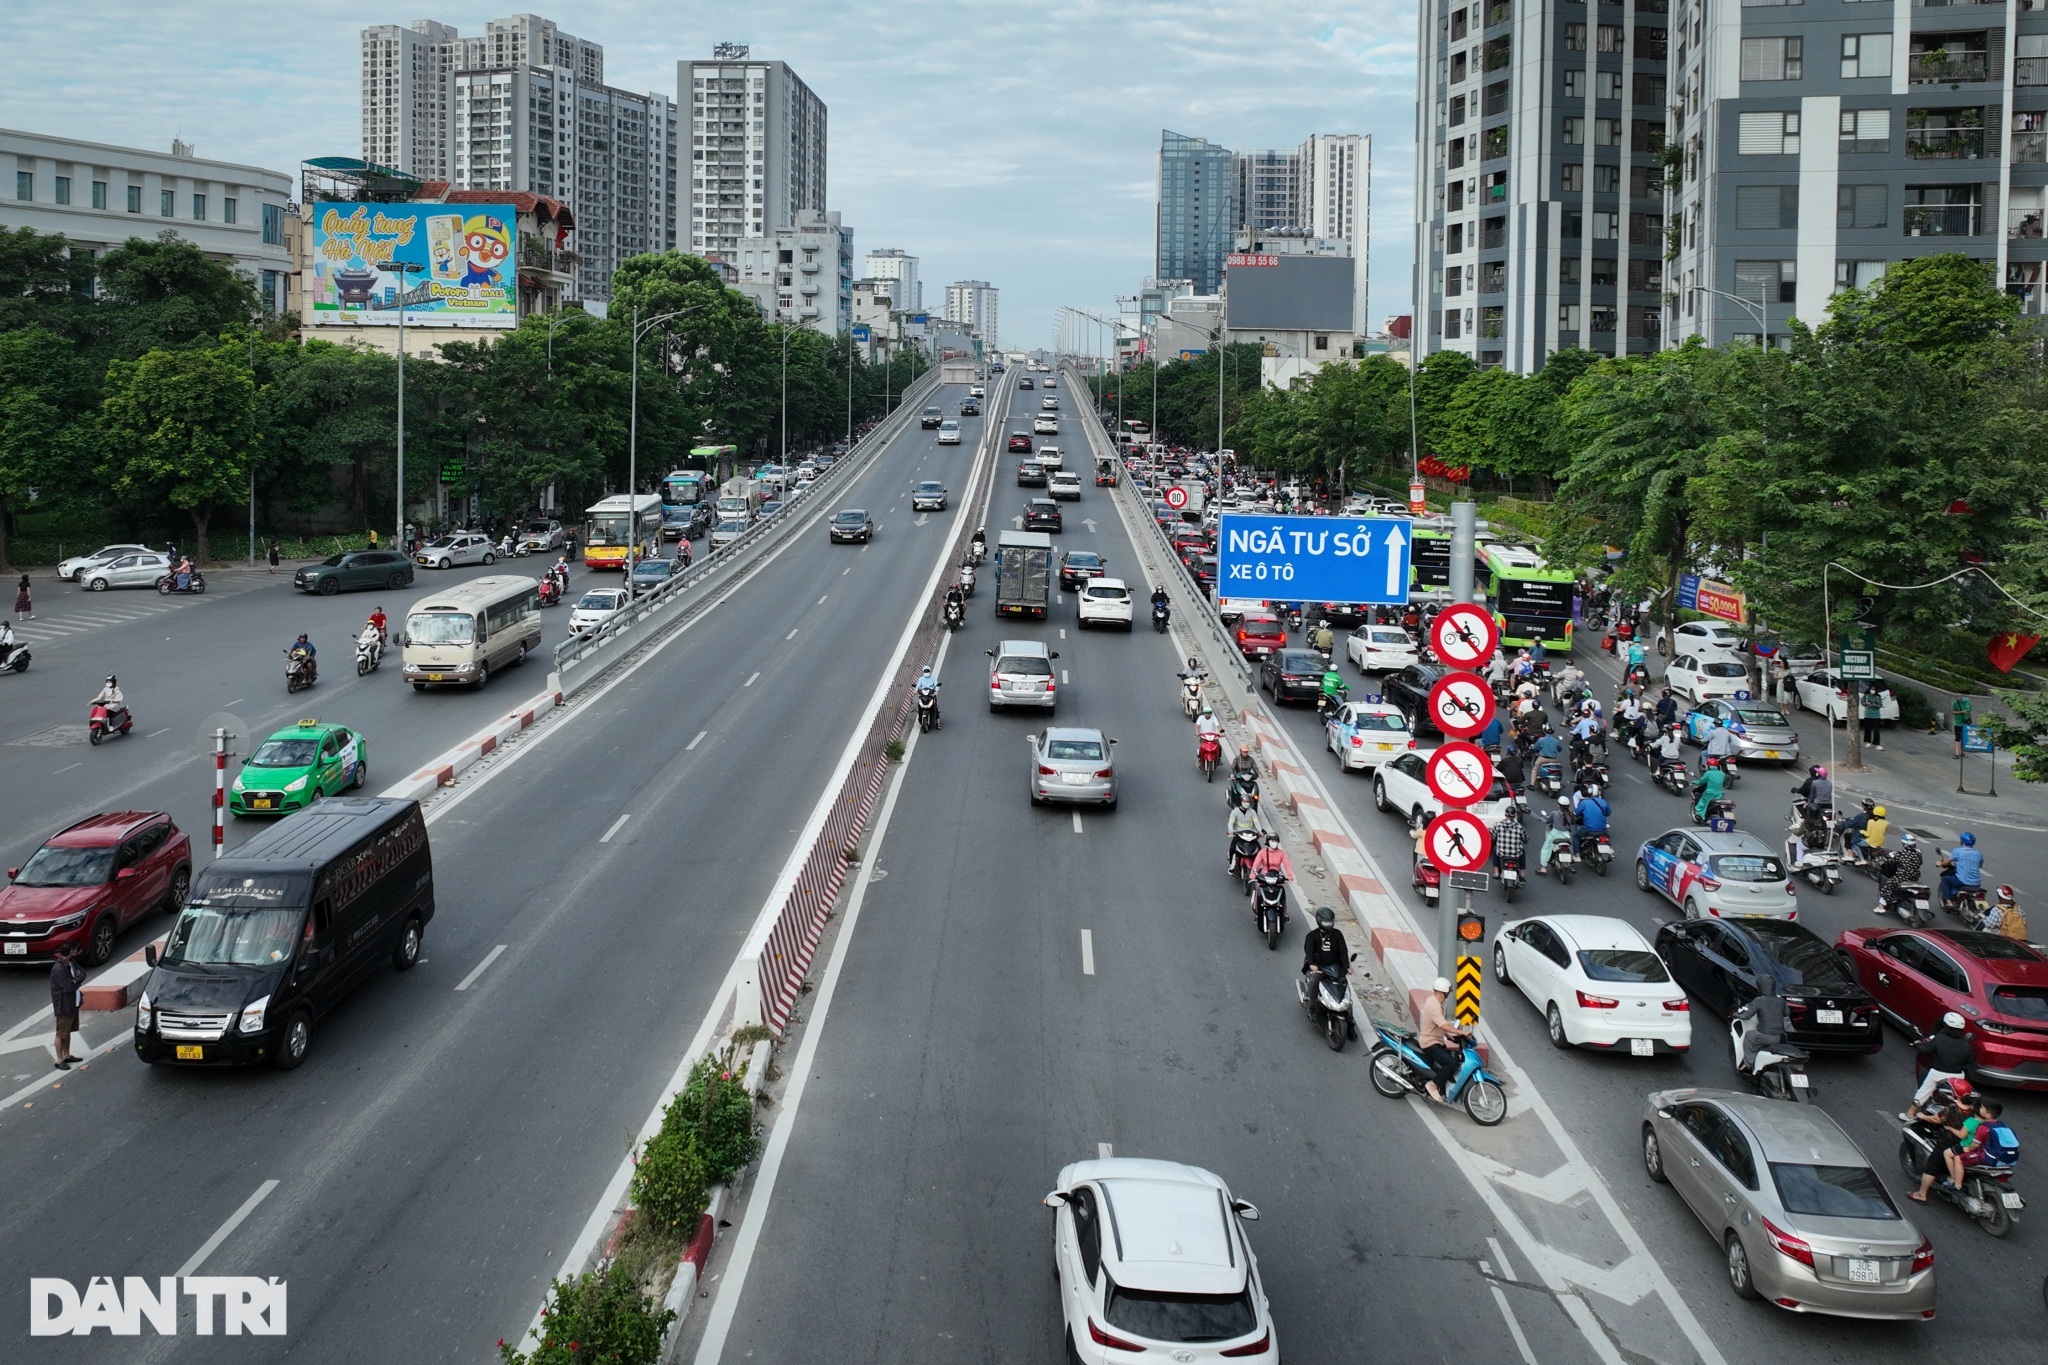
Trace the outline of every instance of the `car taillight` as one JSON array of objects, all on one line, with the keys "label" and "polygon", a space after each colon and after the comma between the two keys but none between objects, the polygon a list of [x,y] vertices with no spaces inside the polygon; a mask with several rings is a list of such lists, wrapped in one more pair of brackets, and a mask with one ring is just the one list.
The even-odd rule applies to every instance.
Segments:
[{"label": "car taillight", "polygon": [[1785,889],[1788,894],[1796,895],[1796,883],[1789,879],[1785,885]]},{"label": "car taillight", "polygon": [[1056,689],[1056,680],[1048,676],[1045,683],[1045,692],[1050,693]]},{"label": "car taillight", "polygon": [[1618,1000],[1590,995],[1583,991],[1575,991],[1577,1001],[1580,1007],[1590,1009],[1615,1009],[1620,1004]]},{"label": "car taillight", "polygon": [[1809,1244],[1779,1228],[1765,1217],[1759,1220],[1768,1240],[1779,1253],[1809,1267],[1814,1267],[1813,1253]]},{"label": "car taillight", "polygon": [[1111,768],[1096,770],[1094,776],[1098,778],[1112,778],[1115,771]]},{"label": "car taillight", "polygon": [[1218,1354],[1227,1358],[1249,1357],[1263,1354],[1270,1349],[1270,1328],[1256,1341],[1243,1346],[1223,1350]]},{"label": "car taillight", "polygon": [[1091,1316],[1088,1320],[1089,1333],[1092,1341],[1098,1345],[1111,1349],[1135,1352],[1143,1352],[1146,1348],[1141,1345],[1113,1336],[1098,1325]]},{"label": "car taillight", "polygon": [[1407,742],[1407,747],[1412,750],[1417,748],[1417,741],[1411,737]]},{"label": "car taillight", "polygon": [[1662,1008],[1668,1012],[1689,1012],[1689,998],[1681,997],[1674,1000],[1669,1000],[1662,1002]]},{"label": "car taillight", "polygon": [[1056,774],[1057,770],[1051,767],[1042,764],[1037,767],[1038,774],[1048,776]]},{"label": "car taillight", "polygon": [[1718,879],[1708,876],[1704,876],[1699,879],[1699,886],[1708,891],[1716,891],[1722,888],[1722,884]]},{"label": "car taillight", "polygon": [[1913,1255],[1909,1273],[1916,1274],[1933,1266],[1935,1254],[1931,1240],[1924,1238],[1922,1242]]}]

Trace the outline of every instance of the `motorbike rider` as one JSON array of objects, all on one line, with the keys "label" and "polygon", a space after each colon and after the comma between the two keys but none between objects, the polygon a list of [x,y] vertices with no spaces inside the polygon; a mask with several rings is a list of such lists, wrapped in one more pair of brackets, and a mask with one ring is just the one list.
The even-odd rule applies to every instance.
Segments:
[{"label": "motorbike rider", "polygon": [[1675,723],[1664,727],[1655,747],[1655,758],[1658,766],[1669,766],[1684,767],[1682,743],[1680,728]]},{"label": "motorbike rider", "polygon": [[1860,799],[1860,809],[1856,814],[1845,819],[1840,827],[1846,849],[1859,864],[1864,860],[1864,855],[1872,846],[1869,842],[1870,827],[1874,824],[1878,825],[1878,842],[1880,846],[1886,823],[1873,798],[1865,797]]},{"label": "motorbike rider", "polygon": [[1964,1080],[1974,1057],[1974,1045],[1969,1037],[1964,1017],[1958,1011],[1946,1011],[1933,1032],[1915,1042],[1915,1062],[1918,1084],[1906,1111],[1897,1116],[1900,1122],[1912,1122],[1933,1117],[1934,1111],[1924,1108],[1940,1082]]},{"label": "motorbike rider", "polygon": [[115,676],[109,675],[105,680],[102,688],[91,701],[91,705],[105,706],[109,713],[117,713],[125,710],[125,699]]},{"label": "motorbike rider", "polygon": [[1268,832],[1260,849],[1251,861],[1245,894],[1250,894],[1251,885],[1263,871],[1276,870],[1282,875],[1284,881],[1291,883],[1294,879],[1291,863],[1281,846],[1279,835],[1274,832]]},{"label": "motorbike rider", "polygon": [[1169,595],[1162,585],[1155,585],[1151,597],[1151,604],[1155,612],[1165,606],[1170,612],[1170,600]]},{"label": "motorbike rider", "polygon": [[1673,692],[1668,687],[1662,690],[1660,697],[1654,705],[1654,710],[1660,726],[1667,727],[1675,725],[1677,721],[1678,703]]},{"label": "motorbike rider", "polygon": [[1975,846],[1976,840],[1973,832],[1966,830],[1960,833],[1958,846],[1941,855],[1940,897],[1944,908],[1952,906],[1965,888],[1981,889],[1982,881],[1983,855]]},{"label": "motorbike rider", "polygon": [[1241,834],[1250,833],[1256,840],[1262,833],[1259,821],[1257,800],[1253,799],[1231,808],[1226,823],[1227,844],[1226,849],[1226,871],[1236,871],[1234,862],[1237,837]]},{"label": "motorbike rider", "polygon": [[1898,850],[1881,854],[1876,861],[1880,892],[1880,898],[1874,913],[1883,915],[1895,889],[1914,882],[1922,873],[1922,856],[1916,836],[1909,830],[1902,834]]},{"label": "motorbike rider", "polygon": [[1540,765],[1543,760],[1557,761],[1561,759],[1564,752],[1563,740],[1556,733],[1546,731],[1533,743],[1533,751]]},{"label": "motorbike rider", "polygon": [[4,664],[7,659],[15,650],[17,642],[10,622],[0,618],[0,664]]},{"label": "motorbike rider", "polygon": [[955,581],[949,584],[944,601],[945,612],[950,615],[964,612],[964,597],[959,583]]},{"label": "motorbike rider", "polygon": [[1323,617],[1317,624],[1310,637],[1311,647],[1328,658],[1334,655],[1335,634],[1327,617]]},{"label": "motorbike rider", "polygon": [[1693,782],[1691,790],[1695,797],[1694,814],[1696,820],[1704,821],[1712,803],[1722,800],[1724,796],[1726,781],[1720,757],[1710,756],[1703,760],[1705,767],[1701,775]]},{"label": "motorbike rider", "polygon": [[1726,720],[1717,720],[1714,727],[1705,738],[1702,758],[1703,770],[1706,759],[1726,760],[1739,754],[1740,744],[1737,735],[1728,726]]},{"label": "motorbike rider", "polygon": [[1611,814],[1611,803],[1594,787],[1582,791],[1572,805],[1572,815],[1577,827],[1577,849],[1582,857],[1588,856],[1590,850],[1597,842],[1599,836],[1608,832],[1608,821]]},{"label": "motorbike rider", "polygon": [[[1745,1075],[1752,1074],[1757,1053],[1769,1047],[1785,1042],[1787,1006],[1774,980],[1765,979],[1762,992],[1729,1016],[1731,1028],[1740,1040],[1737,1046],[1736,1069]],[[1755,1025],[1745,1033],[1739,1028],[1744,1020],[1755,1019]]]},{"label": "motorbike rider", "polygon": [[309,683],[317,678],[317,651],[310,641],[307,633],[301,632],[293,643],[287,647],[285,653],[289,656],[300,653],[304,657],[306,677]]},{"label": "motorbike rider", "polygon": [[1342,704],[1347,698],[1348,688],[1333,660],[1326,660],[1326,667],[1322,675],[1318,709],[1320,714],[1328,714]]},{"label": "motorbike rider", "polygon": [[376,631],[380,647],[388,643],[388,619],[380,604],[372,610],[367,619],[367,625]]},{"label": "motorbike rider", "polygon": [[1196,721],[1198,740],[1214,738],[1220,746],[1222,735],[1222,727],[1220,721],[1205,703]]},{"label": "motorbike rider", "polygon": [[926,664],[913,684],[919,703],[930,702],[934,722],[938,722],[939,716],[936,697],[941,684],[934,674],[931,666]]},{"label": "motorbike rider", "polygon": [[1418,1043],[1421,1054],[1431,1067],[1432,1075],[1427,1085],[1428,1097],[1439,1103],[1444,1102],[1444,1087],[1449,1085],[1463,1065],[1463,1040],[1470,1036],[1470,1030],[1449,1021],[1444,1014],[1444,1002],[1452,990],[1448,978],[1438,977],[1433,984],[1432,993],[1425,998],[1418,1013]]},{"label": "motorbike rider", "polygon": [[1524,857],[1526,845],[1523,827],[1517,814],[1511,810],[1491,827],[1492,861],[1496,872],[1500,871],[1506,862],[1511,860],[1519,864]]},{"label": "motorbike rider", "polygon": [[986,551],[987,539],[985,529],[978,526],[971,537],[971,545],[978,555],[985,555]]},{"label": "motorbike rider", "polygon": [[1348,943],[1340,931],[1336,929],[1334,911],[1326,905],[1315,910],[1315,926],[1305,934],[1301,972],[1306,976],[1326,967],[1333,969],[1340,978],[1347,976],[1350,963]]},{"label": "motorbike rider", "polygon": [[1809,768],[1807,778],[1791,792],[1800,800],[1805,811],[1822,813],[1823,818],[1833,805],[1833,784],[1824,765],[1814,765]]},{"label": "motorbike rider", "polygon": [[1561,827],[1550,811],[1546,810],[1541,813],[1541,819],[1546,831],[1538,851],[1536,871],[1538,875],[1547,875],[1547,869],[1558,845],[1571,846],[1571,836]]}]

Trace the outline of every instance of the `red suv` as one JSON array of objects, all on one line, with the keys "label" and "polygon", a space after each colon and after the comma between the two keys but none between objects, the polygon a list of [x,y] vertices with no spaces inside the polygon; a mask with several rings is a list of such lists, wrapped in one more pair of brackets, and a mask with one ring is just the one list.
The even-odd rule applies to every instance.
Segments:
[{"label": "red suv", "polygon": [[1007,452],[1030,454],[1034,451],[1032,435],[1024,433],[1011,433],[1008,437],[1006,445]]},{"label": "red suv", "polygon": [[83,963],[96,967],[112,957],[119,933],[159,906],[175,913],[183,904],[191,879],[191,841],[165,813],[128,811],[95,815],[55,834],[20,867],[8,870],[8,884],[0,889],[0,962],[51,961],[61,946],[75,942],[84,944]]},{"label": "red suv", "polygon": [[1998,935],[1966,930],[1910,930],[1876,926],[1851,929],[1838,936],[1836,946],[1850,957],[1862,986],[1875,998],[1883,1013],[1903,1028],[1925,1035],[1933,1032],[1944,1012],[1955,1011],[1966,1020],[1966,1031],[1973,1046],[1975,1079],[2035,1090],[2048,1089],[2048,957],[2032,947]]},{"label": "red suv", "polygon": [[1262,614],[1246,614],[1240,621],[1234,636],[1238,647],[1248,659],[1270,654],[1286,646],[1287,636],[1279,620],[1274,616]]}]

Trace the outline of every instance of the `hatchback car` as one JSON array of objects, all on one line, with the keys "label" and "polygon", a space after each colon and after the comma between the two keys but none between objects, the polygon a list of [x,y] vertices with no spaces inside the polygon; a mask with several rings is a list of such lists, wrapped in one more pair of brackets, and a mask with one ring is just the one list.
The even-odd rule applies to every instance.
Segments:
[{"label": "hatchback car", "polygon": [[1883,1048],[1879,1006],[1857,980],[1841,955],[1826,941],[1803,925],[1781,920],[1744,918],[1670,921],[1658,928],[1655,947],[1669,970],[1699,1006],[1725,1019],[1771,986],[1787,1001],[1786,1041],[1813,1051],[1871,1053]]},{"label": "hatchback car", "polygon": [[422,545],[415,551],[414,561],[421,566],[442,569],[471,564],[489,565],[495,562],[496,554],[494,545],[489,537],[479,532],[456,532],[438,536]]},{"label": "hatchback car", "polygon": [[961,443],[961,432],[959,423],[956,419],[948,418],[941,422],[936,439],[937,444],[946,445],[946,444],[957,445]]},{"label": "hatchback car", "polygon": [[1772,761],[1792,764],[1800,758],[1799,738],[1782,712],[1769,703],[1739,702],[1718,699],[1703,703],[1688,713],[1683,720],[1684,736],[1690,742],[1703,745],[1711,731],[1721,725],[1739,726],[1740,759],[1744,761]]},{"label": "hatchback car", "polygon": [[101,592],[118,587],[152,587],[172,568],[171,560],[163,554],[147,551],[123,555],[80,571],[79,580],[88,591]]},{"label": "hatchback car", "polygon": [[1061,802],[1090,804],[1113,810],[1117,807],[1118,793],[1111,748],[1117,741],[1105,738],[1099,729],[1076,727],[1049,727],[1044,733],[1027,736],[1031,749],[1030,797],[1033,805]]},{"label": "hatchback car", "polygon": [[1018,388],[1023,391],[1031,391],[1034,387],[1034,382],[1028,375],[1020,378]]},{"label": "hatchback car", "polygon": [[870,542],[874,531],[874,524],[868,514],[862,509],[842,509],[834,514],[829,524],[829,538],[832,543]]},{"label": "hatchback car", "polygon": [[1057,435],[1060,429],[1059,420],[1057,414],[1043,413],[1035,417],[1033,421],[1033,432],[1037,435]]},{"label": "hatchback car", "polygon": [[1370,770],[1417,746],[1406,719],[1398,708],[1376,699],[1347,702],[1329,717],[1325,728],[1327,748],[1334,753],[1340,771]]},{"label": "hatchback car", "polygon": [[132,544],[107,546],[88,555],[72,557],[59,562],[56,571],[59,579],[65,581],[81,581],[81,576],[85,571],[108,564],[130,555],[157,553],[147,546]]},{"label": "hatchback car", "polygon": [[991,661],[989,677],[989,709],[995,711],[1008,707],[1025,706],[1048,710],[1056,710],[1057,684],[1051,662],[1060,656],[1039,642],[1024,640],[1006,640],[986,652]]},{"label": "hatchback car", "polygon": [[1753,835],[1737,830],[1722,832],[1684,827],[1671,829],[1643,843],[1634,867],[1637,888],[1659,894],[1680,907],[1687,919],[1735,915],[1797,918],[1797,902],[1794,886],[1778,853]]},{"label": "hatchback car", "polygon": [[1390,672],[1420,663],[1420,653],[1414,640],[1405,629],[1395,625],[1361,625],[1346,637],[1345,654],[1362,673]]},{"label": "hatchback car", "polygon": [[1056,500],[1081,500],[1083,487],[1081,477],[1076,473],[1069,471],[1053,471],[1047,475],[1048,494]]},{"label": "hatchback car", "polygon": [[1099,553],[1083,550],[1069,550],[1062,558],[1058,572],[1058,578],[1061,590],[1074,591],[1090,580],[1106,574],[1106,563]]},{"label": "hatchback car", "polygon": [[1935,1314],[1934,1246],[1901,1211],[1864,1155],[1832,1116],[1821,1108],[1722,1090],[1692,1088],[1654,1092],[1647,1097],[1640,1130],[1645,1172],[1657,1183],[1671,1185],[1720,1246],[1730,1288],[1739,1298],[1764,1300],[1790,1311],[1870,1318],[1927,1319]]},{"label": "hatchback car", "polygon": [[1060,532],[1063,526],[1063,517],[1057,503],[1048,498],[1035,498],[1026,503],[1023,513],[1023,529],[1029,531]]},{"label": "hatchback car", "polygon": [[1648,942],[1626,921],[1611,917],[1565,914],[1524,919],[1503,926],[1491,951],[1495,979],[1515,986],[1545,1019],[1549,1041],[1558,1048],[1585,1047],[1603,1050],[1626,1048],[1634,1056],[1685,1053],[1692,1045],[1690,1004]]},{"label": "hatchback car", "polygon": [[2032,946],[1995,934],[1956,929],[1899,929],[1873,926],[1848,929],[1835,942],[1848,957],[1863,987],[1874,997],[1881,1012],[1910,1035],[1931,1035],[1945,1012],[1962,1014],[1973,1050],[1973,1075],[1982,1081],[2036,1090],[2048,1089],[2048,957]]},{"label": "hatchback car", "polygon": [[1257,685],[1272,696],[1276,705],[1292,702],[1313,703],[1321,693],[1321,682],[1326,666],[1324,656],[1312,650],[1282,649],[1262,657],[1257,670]]},{"label": "hatchback car", "polygon": [[596,630],[626,605],[628,598],[627,589],[593,589],[585,593],[572,610],[568,626],[570,633],[583,633]]},{"label": "hatchback car", "polygon": [[947,490],[941,482],[932,479],[918,482],[912,489],[911,500],[913,511],[942,511],[946,509],[948,495]]},{"label": "hatchback car", "polygon": [[519,534],[518,543],[526,549],[536,552],[550,552],[562,549],[566,543],[566,533],[559,520],[551,518],[532,518],[525,522]]},{"label": "hatchback car", "polygon": [[94,815],[54,834],[20,867],[7,870],[7,885],[0,888],[0,963],[50,962],[65,945],[81,944],[83,964],[94,968],[111,958],[119,933],[157,907],[173,913],[181,908],[190,884],[192,853],[189,839],[164,812],[123,811]]},{"label": "hatchback car", "polygon": [[1093,625],[1118,625],[1127,632],[1132,629],[1134,608],[1133,600],[1126,584],[1120,579],[1096,576],[1081,587],[1077,596],[1077,624],[1083,628]]},{"label": "hatchback car", "polygon": [[[1287,642],[1286,631],[1277,617],[1261,612],[1248,612],[1240,618],[1233,633],[1233,640],[1242,655],[1248,659],[1261,658],[1285,647]],[[1199,575],[1200,571],[1193,562],[1189,567]],[[1197,554],[1195,560],[1207,559],[1206,555]]]},{"label": "hatchback car", "polygon": [[1735,626],[1721,621],[1698,620],[1679,623],[1673,630],[1673,655],[1690,654],[1705,657],[1741,656],[1747,652],[1743,637]]},{"label": "hatchback car", "polygon": [[[1428,752],[1412,751],[1402,753],[1379,765],[1374,775],[1373,797],[1376,808],[1381,812],[1400,816],[1412,826],[1422,825],[1443,813],[1443,804],[1431,790],[1426,779]],[[1503,778],[1496,773],[1485,798],[1465,808],[1490,829],[1514,809],[1513,793]]]},{"label": "hatchback car", "polygon": [[1841,723],[1852,705],[1846,688],[1854,687],[1858,694],[1854,704],[1860,717],[1861,693],[1872,686],[1881,691],[1881,720],[1896,721],[1901,713],[1897,696],[1884,680],[1844,681],[1832,669],[1821,669],[1797,679],[1795,687],[1800,707],[1825,715],[1831,723]]},{"label": "hatchback car", "polygon": [[679,560],[654,557],[640,560],[635,563],[631,574],[630,585],[636,595],[651,592],[663,586],[673,577],[682,571],[683,566]]},{"label": "hatchback car", "polygon": [[1006,441],[1006,453],[1015,453],[1030,454],[1033,449],[1033,440],[1031,434],[1019,431],[1010,433]]},{"label": "hatchback car", "polygon": [[247,760],[228,789],[228,810],[236,816],[287,814],[317,801],[362,786],[367,779],[367,744],[361,736],[347,727],[308,719],[271,735]]},{"label": "hatchback car", "polygon": [[403,555],[394,551],[364,550],[341,553],[295,571],[292,585],[302,591],[331,596],[345,590],[384,588],[397,591],[414,583],[414,565]]},{"label": "hatchback car", "polygon": [[1217,1365],[1246,1361],[1278,1365],[1280,1351],[1257,1261],[1238,1224],[1259,1217],[1255,1206],[1233,1198],[1222,1180],[1205,1170],[1167,1161],[1133,1158],[1106,1158],[1067,1165],[1043,1202],[1054,1210],[1053,1253],[1067,1360],[1103,1365],[1136,1357]]},{"label": "hatchback car", "polygon": [[1748,674],[1744,664],[1725,656],[1683,654],[1673,658],[1664,682],[1675,694],[1697,705],[1713,699],[1735,699],[1738,693],[1749,690]]}]

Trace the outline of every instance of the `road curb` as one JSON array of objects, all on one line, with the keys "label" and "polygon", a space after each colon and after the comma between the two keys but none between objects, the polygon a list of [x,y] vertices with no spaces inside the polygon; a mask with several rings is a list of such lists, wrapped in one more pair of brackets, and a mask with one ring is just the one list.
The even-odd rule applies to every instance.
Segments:
[{"label": "road curb", "polygon": [[[87,1012],[112,1012],[124,1009],[135,1003],[151,970],[145,956],[147,947],[134,953],[111,966],[80,988],[80,1009]],[[161,952],[168,938],[164,935],[157,938],[150,946]]]},{"label": "road curb", "polygon": [[429,761],[409,777],[383,790],[380,795],[387,798],[426,800],[440,788],[453,783],[456,778],[563,703],[563,693],[557,689],[541,692],[444,753]]}]

